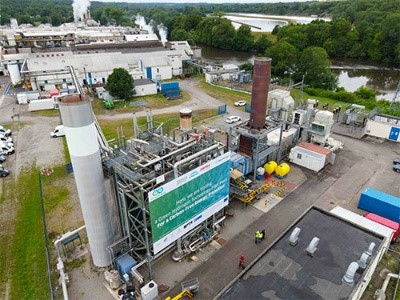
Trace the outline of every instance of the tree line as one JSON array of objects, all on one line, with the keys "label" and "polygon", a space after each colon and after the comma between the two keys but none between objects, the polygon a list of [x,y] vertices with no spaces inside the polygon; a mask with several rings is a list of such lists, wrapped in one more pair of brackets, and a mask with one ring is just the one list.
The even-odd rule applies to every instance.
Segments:
[{"label": "tree line", "polygon": [[[224,13],[233,12],[270,14],[285,15],[328,16],[332,17],[332,22],[316,21],[306,25],[297,25],[293,24],[274,30],[278,41],[285,41],[294,46],[299,52],[311,46],[324,48],[330,57],[355,58],[398,64],[400,65],[400,1],[386,0],[357,0],[359,1],[274,3],[228,4],[207,4],[203,3],[191,4],[151,3],[146,4],[130,3],[113,3],[91,2],[92,17],[103,25],[112,24],[126,26],[134,26],[135,16],[139,14],[145,17],[147,21],[154,20],[154,25],[162,23],[168,28],[170,40],[187,40],[192,44],[200,43],[227,50],[252,51],[264,53],[266,49],[272,45],[265,35],[255,38],[247,26],[243,26],[236,31],[229,21],[222,17]],[[36,26],[43,23],[50,23],[55,26],[73,21],[72,0],[3,0],[1,5],[0,24],[4,25],[10,22],[10,18],[16,18],[19,23],[30,23]]]}]

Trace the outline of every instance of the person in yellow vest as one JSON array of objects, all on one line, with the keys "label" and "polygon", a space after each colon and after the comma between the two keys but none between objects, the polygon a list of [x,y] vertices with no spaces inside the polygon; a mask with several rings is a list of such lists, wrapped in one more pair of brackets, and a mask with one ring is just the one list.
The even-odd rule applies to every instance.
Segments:
[{"label": "person in yellow vest", "polygon": [[255,234],[255,243],[257,244],[261,242],[262,238],[262,234],[258,229]]}]

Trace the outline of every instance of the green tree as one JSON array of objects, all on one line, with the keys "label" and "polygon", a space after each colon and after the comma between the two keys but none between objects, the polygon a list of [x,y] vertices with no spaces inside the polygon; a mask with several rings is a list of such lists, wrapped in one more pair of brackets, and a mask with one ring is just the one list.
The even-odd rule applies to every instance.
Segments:
[{"label": "green tree", "polygon": [[258,54],[259,53],[264,54],[267,48],[271,47],[272,46],[272,42],[269,40],[265,34],[263,34],[255,41],[254,46],[254,48]]},{"label": "green tree", "polygon": [[223,18],[221,18],[220,23],[212,28],[211,32],[212,38],[212,46],[223,49],[236,49],[234,46],[235,39],[236,35],[236,32],[230,20]]},{"label": "green tree", "polygon": [[295,67],[296,63],[297,55],[298,51],[294,46],[289,43],[285,41],[280,41],[266,50],[266,55],[272,59],[272,72],[275,76],[286,77],[290,77],[290,75],[293,71]]},{"label": "green tree", "polygon": [[132,97],[133,95],[134,81],[132,77],[128,72],[128,71],[122,68],[115,68],[110,76],[108,77],[106,86],[107,90],[109,90],[111,95],[118,98],[126,100]]},{"label": "green tree", "polygon": [[330,69],[331,63],[328,56],[327,52],[323,48],[319,47],[307,47],[301,54],[297,64],[297,69],[293,77],[295,81],[301,81],[304,75],[304,83],[312,87],[328,89],[332,90],[336,88],[337,84],[337,80],[336,76],[332,73]]},{"label": "green tree", "polygon": [[237,50],[243,51],[247,51],[251,50],[254,46],[254,39],[252,34],[251,33],[251,28],[247,25],[241,25],[237,31],[236,33],[235,40],[234,49]]},{"label": "green tree", "polygon": [[250,72],[254,71],[253,70],[253,65],[249,60],[248,62],[241,64],[239,67],[240,70],[244,70]]}]

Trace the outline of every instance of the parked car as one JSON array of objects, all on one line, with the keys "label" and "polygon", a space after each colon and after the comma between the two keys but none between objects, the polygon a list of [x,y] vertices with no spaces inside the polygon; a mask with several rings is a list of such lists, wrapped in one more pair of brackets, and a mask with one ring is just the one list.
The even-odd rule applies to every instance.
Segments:
[{"label": "parked car", "polygon": [[246,105],[246,101],[245,100],[241,100],[236,102],[233,104],[236,106],[245,106]]},{"label": "parked car", "polygon": [[13,141],[11,137],[8,137],[0,133],[0,141],[4,142],[5,143],[13,143]]},{"label": "parked car", "polygon": [[394,164],[393,166],[393,170],[398,173],[400,173],[400,164]]},{"label": "parked car", "polygon": [[395,158],[393,161],[393,164],[396,165],[400,165],[400,156],[399,158]]},{"label": "parked car", "polygon": [[2,134],[6,136],[10,136],[12,133],[13,132],[9,129],[6,129],[4,126],[0,125],[0,134]]},{"label": "parked car", "polygon": [[230,116],[226,119],[226,123],[231,124],[231,123],[235,123],[241,120],[242,119],[238,116]]},{"label": "parked car", "polygon": [[8,155],[13,154],[15,151],[14,147],[11,147],[7,145],[2,142],[0,142],[0,152],[3,152]]},{"label": "parked car", "polygon": [[4,154],[0,154],[0,164],[4,163],[6,160],[6,158]]},{"label": "parked car", "polygon": [[8,170],[1,165],[0,166],[0,175],[1,177],[5,177],[9,175],[9,170]]}]

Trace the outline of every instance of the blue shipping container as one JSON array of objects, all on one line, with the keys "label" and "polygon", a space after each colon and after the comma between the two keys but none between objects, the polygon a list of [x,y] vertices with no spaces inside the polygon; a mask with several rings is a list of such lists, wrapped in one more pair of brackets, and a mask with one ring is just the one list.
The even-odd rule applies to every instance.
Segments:
[{"label": "blue shipping container", "polygon": [[366,188],[362,193],[358,204],[358,208],[371,212],[378,215],[389,219],[395,222],[400,222],[400,198],[382,192],[371,188]]},{"label": "blue shipping container", "polygon": [[169,90],[179,90],[179,83],[177,82],[169,82],[165,83],[161,83],[161,92],[163,93]]}]

